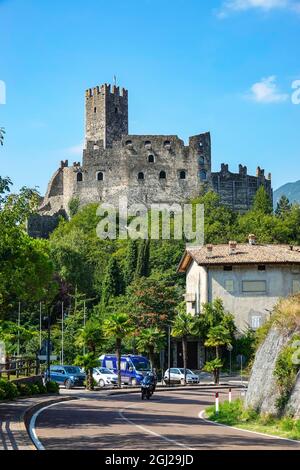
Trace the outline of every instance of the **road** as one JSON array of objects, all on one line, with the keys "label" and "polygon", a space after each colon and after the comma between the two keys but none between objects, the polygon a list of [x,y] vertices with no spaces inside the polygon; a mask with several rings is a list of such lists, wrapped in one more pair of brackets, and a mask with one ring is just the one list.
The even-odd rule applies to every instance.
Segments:
[{"label": "road", "polygon": [[[214,401],[214,390],[198,390],[174,390],[170,392],[157,392],[150,401],[141,401],[139,394],[128,394],[111,396],[95,392],[72,392],[78,395],[79,399],[56,405],[42,411],[36,418],[35,431],[37,436],[43,447],[47,450],[61,449],[76,450],[184,450],[249,450],[253,449],[276,450],[290,449],[300,450],[300,443],[278,439],[249,432],[216,425],[201,419],[198,414]],[[221,400],[227,398],[227,391],[223,389],[220,393]]]}]

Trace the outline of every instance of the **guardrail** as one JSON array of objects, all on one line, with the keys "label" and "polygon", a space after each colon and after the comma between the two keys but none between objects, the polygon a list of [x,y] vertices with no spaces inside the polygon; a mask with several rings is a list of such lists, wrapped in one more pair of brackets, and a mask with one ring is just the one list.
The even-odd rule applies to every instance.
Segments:
[{"label": "guardrail", "polygon": [[0,363],[0,377],[1,379],[4,375],[9,381],[12,375],[15,378],[19,378],[20,376],[24,377],[28,377],[32,375],[40,375],[40,361],[36,359],[28,358],[18,358],[14,357],[9,359],[6,363]]}]

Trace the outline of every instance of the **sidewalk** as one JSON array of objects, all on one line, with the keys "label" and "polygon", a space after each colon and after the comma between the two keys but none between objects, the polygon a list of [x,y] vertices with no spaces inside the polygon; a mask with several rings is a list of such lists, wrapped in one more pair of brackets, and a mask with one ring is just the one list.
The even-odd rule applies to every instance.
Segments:
[{"label": "sidewalk", "polygon": [[20,399],[9,402],[0,402],[0,450],[36,450],[27,432],[24,420],[25,412],[30,408],[36,405],[39,405],[50,402],[54,400],[61,401],[62,397],[48,395],[46,396],[42,396]]}]

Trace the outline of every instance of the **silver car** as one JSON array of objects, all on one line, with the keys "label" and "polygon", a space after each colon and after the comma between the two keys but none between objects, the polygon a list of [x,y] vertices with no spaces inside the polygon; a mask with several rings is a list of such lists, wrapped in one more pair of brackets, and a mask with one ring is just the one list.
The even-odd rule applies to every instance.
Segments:
[{"label": "silver car", "polygon": [[[184,384],[184,379],[185,373],[184,368],[171,368],[169,374],[169,369],[165,372],[164,376],[164,380],[165,384],[169,384],[169,382],[175,384]],[[186,383],[191,384],[199,384],[199,376],[194,373],[189,369],[186,369]]]}]

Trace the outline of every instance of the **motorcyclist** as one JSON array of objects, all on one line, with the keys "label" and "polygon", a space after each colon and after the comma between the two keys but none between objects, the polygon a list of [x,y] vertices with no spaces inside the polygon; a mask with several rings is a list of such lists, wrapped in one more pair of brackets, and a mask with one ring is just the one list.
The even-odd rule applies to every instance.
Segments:
[{"label": "motorcyclist", "polygon": [[141,389],[143,394],[143,390],[148,389],[151,395],[154,393],[156,385],[156,376],[151,372],[146,375],[141,383]]}]

